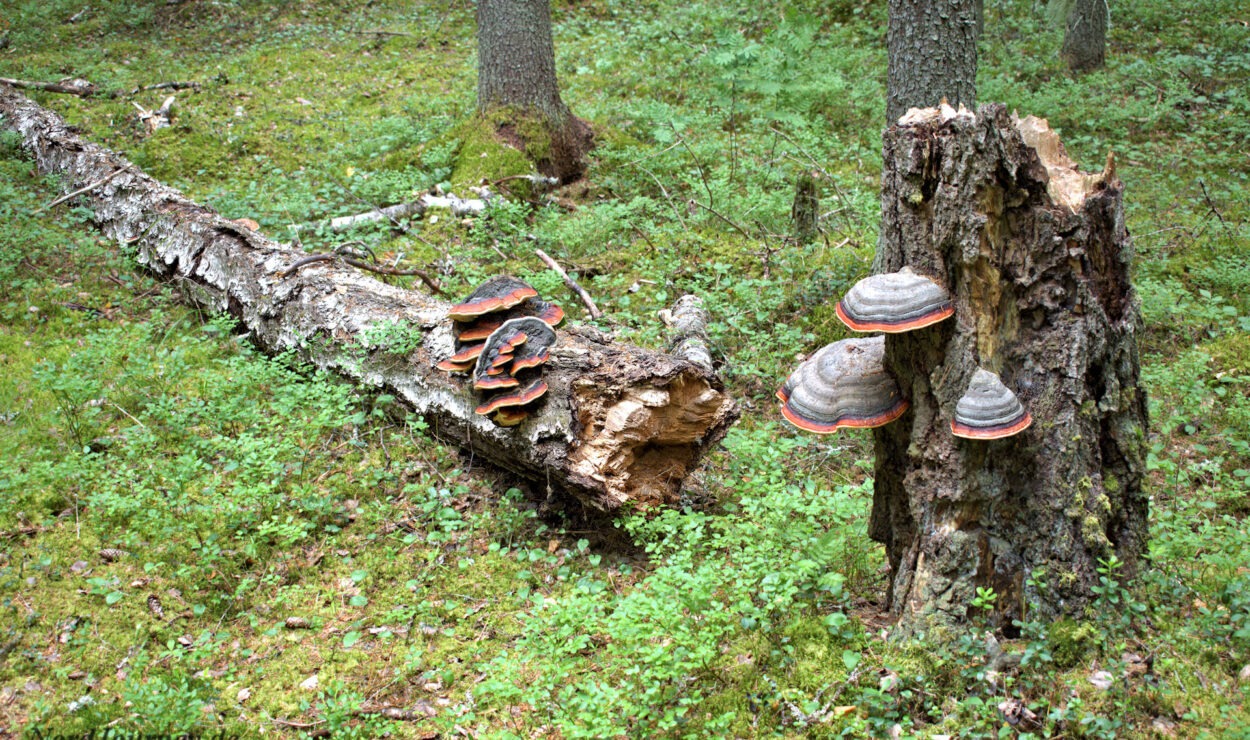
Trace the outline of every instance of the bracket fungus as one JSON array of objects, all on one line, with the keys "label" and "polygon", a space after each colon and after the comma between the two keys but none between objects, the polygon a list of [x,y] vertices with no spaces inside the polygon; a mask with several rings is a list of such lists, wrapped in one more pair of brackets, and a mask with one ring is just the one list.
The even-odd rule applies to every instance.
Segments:
[{"label": "bracket fungus", "polygon": [[955,311],[948,290],[929,278],[905,267],[898,272],[879,274],[861,280],[849,290],[836,307],[837,316],[852,330],[860,332],[878,331],[886,333],[901,333],[929,326],[950,317]]},{"label": "bracket fungus", "polygon": [[821,434],[831,433],[841,428],[871,428],[888,424],[903,414],[909,405],[894,380],[884,369],[884,336],[842,340],[826,346],[800,365],[789,377],[776,394],[782,403],[781,412],[785,418],[800,429]]},{"label": "bracket fungus", "polygon": [[484,340],[510,318],[527,317],[537,318],[553,328],[563,322],[565,315],[561,307],[537,297],[529,297],[508,311],[505,315],[497,314],[484,315],[469,322],[457,322],[456,331],[457,340],[464,342]]},{"label": "bracket fungus", "polygon": [[[511,427],[520,424],[529,415],[526,408],[547,392],[547,386],[538,368],[550,359],[550,349],[557,339],[554,327],[563,322],[565,315],[561,307],[542,299],[533,288],[516,278],[501,276],[488,280],[472,292],[465,301],[451,308],[447,316],[453,320],[455,354],[437,363],[437,369],[455,373],[471,372],[470,384],[473,390],[491,393],[475,410],[478,414],[487,415],[499,426]],[[523,371],[527,377],[525,385],[517,375]]]},{"label": "bracket fungus", "polygon": [[487,314],[512,308],[529,298],[538,296],[537,291],[525,282],[510,276],[497,276],[486,281],[471,293],[464,302],[452,307],[447,316],[455,321],[466,322]]},{"label": "bracket fungus", "polygon": [[523,388],[504,394],[497,395],[479,405],[475,410],[477,414],[488,415],[502,409],[525,406],[537,400],[547,392],[548,384],[539,377]]},{"label": "bracket fungus", "polygon": [[998,439],[1013,436],[1030,426],[1032,419],[1017,397],[1001,380],[998,375],[979,367],[974,374],[967,390],[957,403],[951,425],[952,434],[961,438],[985,440]]}]

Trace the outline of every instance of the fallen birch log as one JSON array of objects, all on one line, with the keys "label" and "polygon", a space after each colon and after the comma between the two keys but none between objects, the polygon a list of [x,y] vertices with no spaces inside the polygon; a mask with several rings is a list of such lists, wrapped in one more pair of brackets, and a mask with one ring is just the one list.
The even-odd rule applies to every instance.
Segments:
[{"label": "fallen birch log", "polygon": [[714,375],[680,358],[612,341],[592,328],[561,329],[545,377],[549,386],[547,401],[520,426],[502,429],[474,411],[479,401],[462,379],[434,369],[434,365],[452,354],[451,322],[446,319],[447,304],[420,293],[389,286],[334,261],[313,263],[284,278],[281,274],[306,255],[231,221],[149,177],[116,153],[73,135],[58,116],[0,84],[0,111],[4,128],[18,132],[42,172],[59,174],[66,192],[96,183],[77,197],[93,209],[98,226],[108,237],[137,249],[139,264],[178,286],[194,304],[232,314],[251,330],[258,343],[273,353],[294,349],[316,366],[393,393],[424,418],[436,435],[554,492],[565,492],[592,510],[611,511],[627,504],[642,507],[674,503],[686,476],[739,414]]}]

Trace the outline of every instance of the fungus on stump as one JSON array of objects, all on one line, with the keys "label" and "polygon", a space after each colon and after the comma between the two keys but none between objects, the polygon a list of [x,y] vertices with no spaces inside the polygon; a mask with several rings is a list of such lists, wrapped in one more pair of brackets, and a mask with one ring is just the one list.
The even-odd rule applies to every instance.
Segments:
[{"label": "fungus on stump", "polygon": [[[874,273],[913,269],[949,289],[955,317],[924,329],[886,337],[884,364],[910,402],[910,410],[895,423],[875,430],[875,489],[869,536],[885,544],[892,571],[889,599],[904,634],[950,626],[966,618],[977,587],[992,587],[997,595],[991,621],[1009,630],[1028,605],[1032,617],[1078,612],[1092,600],[1099,560],[1116,555],[1131,573],[1141,561],[1147,535],[1147,501],[1142,491],[1147,417],[1145,396],[1139,385],[1139,306],[1129,279],[1133,251],[1123,218],[1122,189],[1110,157],[1101,175],[1079,173],[1044,120],[1010,118],[1002,105],[986,105],[973,113],[948,107],[910,112],[884,134],[883,227]],[[1010,418],[1013,406],[979,369],[996,375],[1033,419]],[[982,429],[1012,427],[1013,436],[977,431],[979,413],[986,417]],[[986,396],[981,413],[969,393],[973,381]],[[982,435],[972,440],[951,433],[953,428]]]}]

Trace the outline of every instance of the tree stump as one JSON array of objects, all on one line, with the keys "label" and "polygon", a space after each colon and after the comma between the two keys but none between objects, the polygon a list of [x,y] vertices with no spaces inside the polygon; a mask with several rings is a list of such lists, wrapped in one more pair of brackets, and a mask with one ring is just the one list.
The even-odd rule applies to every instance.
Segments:
[{"label": "tree stump", "polygon": [[[978,586],[998,594],[989,620],[1011,634],[1013,620],[1078,613],[1093,601],[1099,561],[1117,556],[1129,575],[1138,566],[1146,544],[1148,502],[1142,491],[1148,407],[1139,380],[1137,336],[1142,326],[1138,301],[1129,280],[1133,249],[1124,222],[1122,192],[1111,155],[1101,175],[1079,173],[1044,120],[1010,118],[1002,105],[986,105],[974,114],[945,107],[911,112],[884,134],[883,229],[874,272],[892,272],[907,266],[947,287],[954,303],[954,318],[918,331],[887,336],[885,362],[912,406],[898,422],[875,430],[875,489],[869,536],[885,544],[891,569],[889,607],[900,616],[899,635],[950,628],[969,617]],[[1033,416],[1032,426],[1011,438],[989,441],[953,437],[953,412],[978,366],[998,374]]]}]

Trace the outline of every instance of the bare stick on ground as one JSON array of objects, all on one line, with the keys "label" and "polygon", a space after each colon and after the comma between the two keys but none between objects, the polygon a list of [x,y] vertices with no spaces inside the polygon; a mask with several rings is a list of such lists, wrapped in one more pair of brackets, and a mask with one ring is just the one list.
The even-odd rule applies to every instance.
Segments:
[{"label": "bare stick on ground", "polygon": [[[723,437],[739,413],[715,375],[674,356],[607,340],[597,331],[575,327],[560,330],[544,378],[550,387],[541,407],[518,427],[501,428],[474,411],[481,401],[464,380],[433,368],[453,353],[452,326],[446,315],[449,305],[419,292],[392,287],[332,261],[309,265],[284,280],[279,274],[306,255],[232,222],[144,174],[121,157],[70,132],[58,116],[0,84],[0,126],[18,132],[42,172],[60,174],[67,191],[79,188],[121,168],[126,171],[81,196],[95,212],[97,226],[112,240],[133,245],[141,265],[179,287],[189,302],[238,317],[261,346],[273,352],[294,350],[316,366],[392,393],[425,419],[436,435],[506,469],[567,501],[593,510],[612,511],[623,505],[645,507],[677,503],[683,481],[707,450]],[[378,336],[394,336],[393,326],[405,329],[417,344],[391,349]]]},{"label": "bare stick on ground", "polygon": [[603,314],[590,296],[558,263],[541,249],[536,249],[535,254],[551,269],[559,275],[567,287],[577,294],[592,318],[600,318]]}]

